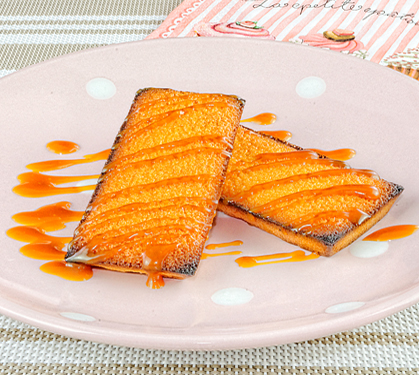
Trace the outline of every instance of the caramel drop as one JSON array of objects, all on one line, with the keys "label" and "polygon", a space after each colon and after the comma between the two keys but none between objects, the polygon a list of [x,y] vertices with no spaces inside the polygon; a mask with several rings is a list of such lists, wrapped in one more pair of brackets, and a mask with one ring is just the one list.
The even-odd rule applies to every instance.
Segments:
[{"label": "caramel drop", "polygon": [[94,154],[86,155],[81,159],[65,160],[51,160],[33,163],[26,166],[26,167],[34,172],[41,172],[52,171],[67,168],[75,165],[89,163],[102,160],[106,160],[108,157],[110,152],[110,148],[106,150],[102,151]]},{"label": "caramel drop", "polygon": [[276,121],[277,117],[275,114],[271,113],[262,113],[260,114],[255,116],[247,119],[241,120],[241,122],[250,122],[255,123],[259,125],[270,125],[274,123]]},{"label": "caramel drop", "polygon": [[260,131],[260,133],[268,135],[281,140],[283,141],[287,141],[291,139],[292,137],[292,133],[288,131],[282,130],[278,130],[280,131]]},{"label": "caramel drop", "polygon": [[249,268],[257,266],[265,265],[269,264],[291,262],[299,262],[318,258],[320,256],[314,253],[308,254],[301,250],[297,250],[297,251],[285,253],[280,253],[268,255],[260,256],[247,256],[236,259],[236,263],[243,268]]},{"label": "caramel drop", "polygon": [[54,261],[43,264],[40,268],[40,270],[48,274],[57,276],[66,280],[75,281],[85,281],[89,279],[93,276],[93,272],[91,267],[87,265],[82,264],[68,263],[64,261]]},{"label": "caramel drop", "polygon": [[62,251],[60,248],[49,243],[32,243],[22,247],[20,250],[20,253],[27,257],[34,259],[43,260],[64,260],[67,251]]},{"label": "caramel drop", "polygon": [[344,161],[348,160],[352,158],[356,155],[356,151],[352,149],[346,148],[342,149],[339,149],[327,151],[316,149],[308,149],[332,159],[343,161]]},{"label": "caramel drop", "polygon": [[363,241],[386,241],[395,240],[407,237],[411,235],[419,229],[419,226],[415,225],[396,225],[398,226],[393,226],[385,228],[379,230],[374,232],[363,239]]},{"label": "caramel drop", "polygon": [[53,141],[48,143],[46,146],[48,150],[56,154],[68,154],[73,153],[79,150],[80,146],[74,142],[68,141],[56,140],[58,141]]},{"label": "caramel drop", "polygon": [[21,196],[31,198],[35,198],[65,194],[72,194],[95,189],[96,185],[92,185],[75,187],[56,187],[56,185],[77,181],[80,181],[92,179],[97,179],[99,175],[83,176],[50,176],[35,172],[29,172],[18,175],[18,179],[21,183],[13,188],[13,192]]},{"label": "caramel drop", "polygon": [[239,246],[243,244],[243,241],[239,240],[237,240],[235,241],[230,242],[215,244],[210,244],[205,247],[206,249],[210,250],[214,250],[218,248],[228,247],[229,246]]},{"label": "caramel drop", "polygon": [[33,226],[48,231],[54,231],[62,229],[66,227],[65,223],[80,221],[84,212],[70,210],[71,202],[58,202],[53,204],[44,206],[34,211],[22,212],[12,216],[13,220],[20,224],[28,226]]}]

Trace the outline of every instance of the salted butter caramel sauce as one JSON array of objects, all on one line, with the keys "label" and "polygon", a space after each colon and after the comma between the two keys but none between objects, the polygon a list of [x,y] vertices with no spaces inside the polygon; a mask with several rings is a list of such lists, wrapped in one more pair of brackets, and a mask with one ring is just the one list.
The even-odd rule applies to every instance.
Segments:
[{"label": "salted butter caramel sauce", "polygon": [[68,154],[73,153],[79,150],[80,146],[77,144],[73,142],[69,141],[57,140],[58,141],[53,141],[48,143],[46,146],[47,149],[52,152],[58,154],[62,155],[63,154]]}]

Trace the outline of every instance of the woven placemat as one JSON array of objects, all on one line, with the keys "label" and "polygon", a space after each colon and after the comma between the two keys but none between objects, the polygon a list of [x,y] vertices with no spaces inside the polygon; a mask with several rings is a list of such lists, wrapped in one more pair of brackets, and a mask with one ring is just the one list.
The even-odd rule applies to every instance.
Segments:
[{"label": "woven placemat", "polygon": [[[147,350],[107,345],[73,339],[41,330],[0,315],[0,374],[197,374],[419,374],[419,306],[416,305],[399,313],[364,327],[315,340],[285,345],[245,350],[219,351],[173,351]],[[8,0],[0,3],[0,77],[30,65],[61,55],[84,49],[116,43],[143,39],[160,25],[171,11],[180,4],[182,0],[161,0],[121,1],[105,0],[86,1],[82,0],[49,1]]]}]

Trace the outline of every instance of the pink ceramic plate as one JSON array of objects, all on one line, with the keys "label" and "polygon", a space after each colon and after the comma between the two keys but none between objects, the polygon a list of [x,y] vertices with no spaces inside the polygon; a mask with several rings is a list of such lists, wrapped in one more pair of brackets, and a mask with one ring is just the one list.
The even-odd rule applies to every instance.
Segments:
[{"label": "pink ceramic plate", "polygon": [[[10,218],[17,212],[28,211],[57,201],[70,201],[74,210],[83,210],[90,196],[84,193],[34,199],[17,196],[11,190],[27,164],[40,160],[75,158],[109,148],[129,108],[136,90],[149,86],[208,92],[232,93],[247,99],[244,118],[263,112],[276,113],[278,121],[271,126],[247,125],[259,130],[287,130],[293,133],[292,142],[301,146],[321,149],[352,148],[358,153],[350,162],[351,166],[376,170],[383,178],[404,185],[405,191],[390,213],[377,225],[376,229],[399,224],[419,224],[418,129],[419,82],[386,68],[337,53],[308,47],[265,41],[194,38],[148,41],[110,46],[69,55],[27,68],[0,80],[0,117],[2,132],[0,192],[2,197],[1,219],[0,312],[46,330],[78,338],[119,345],[165,349],[227,349],[265,346],[310,339],[353,328],[387,316],[419,301],[419,234],[391,242],[388,248],[363,258],[349,248],[328,259],[317,259],[296,263],[279,263],[241,269],[234,260],[242,255],[226,255],[203,260],[195,277],[182,281],[168,281],[160,291],[147,289],[144,276],[94,270],[94,277],[84,282],[72,282],[41,272],[38,268],[45,262],[24,257],[18,250],[23,244],[6,237],[6,229],[18,225]],[[245,255],[263,255],[293,251],[298,249],[242,222],[219,215],[208,243],[218,243],[241,240],[243,246],[206,251],[210,253],[240,251]],[[44,147],[50,141],[59,139],[72,140],[82,147],[76,154],[56,156]],[[95,174],[101,170],[103,162],[96,162],[49,173],[57,175]],[[71,236],[76,223],[71,223],[57,235]]]}]

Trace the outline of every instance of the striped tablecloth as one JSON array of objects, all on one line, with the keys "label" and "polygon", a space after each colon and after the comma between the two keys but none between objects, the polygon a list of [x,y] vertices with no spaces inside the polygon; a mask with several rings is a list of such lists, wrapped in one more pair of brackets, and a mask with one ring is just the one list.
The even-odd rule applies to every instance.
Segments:
[{"label": "striped tablecloth", "polygon": [[[359,329],[311,341],[246,350],[216,351],[207,352],[146,350],[108,345],[73,339],[40,330],[0,315],[0,374],[217,374],[383,374],[415,374],[419,372],[419,306],[416,305],[402,312]],[[180,4],[182,0],[100,0],[30,0],[10,0],[0,2],[0,77],[27,66],[61,55],[84,49],[110,44],[143,39],[160,25],[170,12]]]}]

